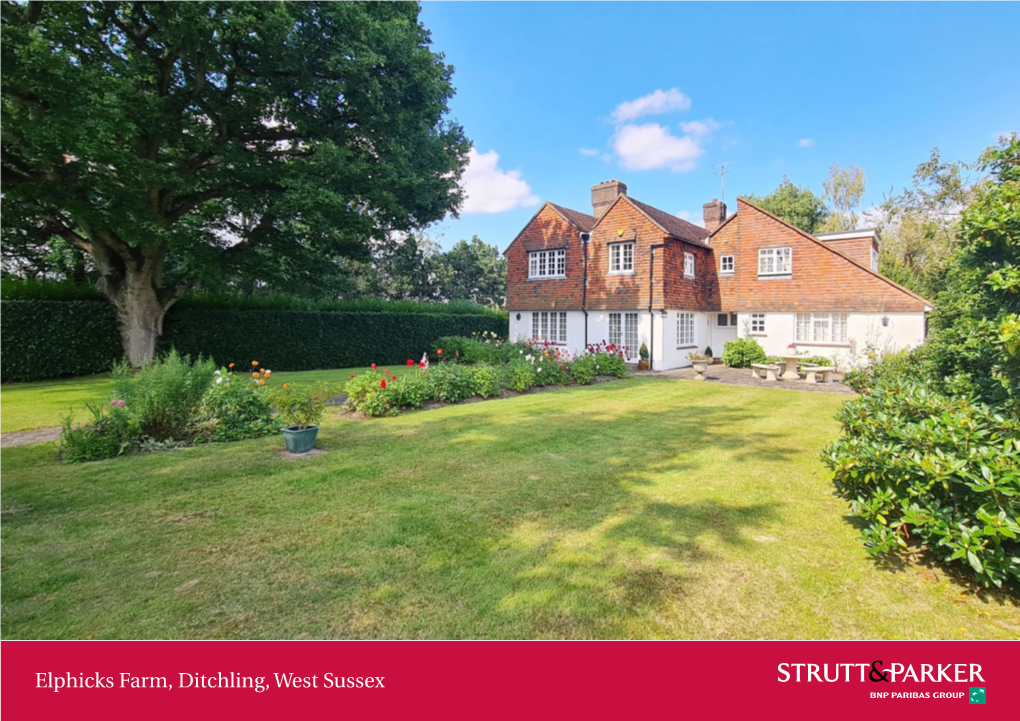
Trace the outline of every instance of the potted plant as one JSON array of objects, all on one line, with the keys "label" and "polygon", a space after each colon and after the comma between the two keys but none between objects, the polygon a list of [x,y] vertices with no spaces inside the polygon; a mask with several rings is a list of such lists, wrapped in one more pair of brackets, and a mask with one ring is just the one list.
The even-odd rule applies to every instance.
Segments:
[{"label": "potted plant", "polygon": [[277,414],[284,427],[281,430],[288,451],[293,454],[307,454],[313,449],[327,401],[336,394],[335,389],[328,384],[320,384],[291,386],[287,383],[273,393],[273,400],[277,408]]},{"label": "potted plant", "polygon": [[649,361],[649,352],[646,344],[642,343],[639,352],[639,359],[638,370],[649,370],[650,366]]},{"label": "potted plant", "polygon": [[695,353],[697,352],[688,354],[688,359],[692,362],[693,368],[696,374],[695,380],[705,380],[705,374],[709,365],[712,361],[712,356],[706,352],[705,354]]}]

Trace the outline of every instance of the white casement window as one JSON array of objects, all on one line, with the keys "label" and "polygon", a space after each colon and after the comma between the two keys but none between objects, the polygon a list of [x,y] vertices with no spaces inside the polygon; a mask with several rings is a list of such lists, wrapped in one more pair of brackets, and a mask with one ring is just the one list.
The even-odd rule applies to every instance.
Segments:
[{"label": "white casement window", "polygon": [[735,268],[734,255],[722,255],[720,258],[720,273],[733,273]]},{"label": "white casement window", "polygon": [[627,357],[632,358],[639,356],[638,339],[638,313],[626,313],[624,320],[624,345],[626,348]]},{"label": "white casement window", "polygon": [[695,346],[695,314],[687,312],[679,312],[677,315],[677,347]]},{"label": "white casement window", "polygon": [[758,275],[783,275],[792,273],[792,248],[788,247],[781,248],[763,248],[759,250],[759,264]]},{"label": "white casement window", "polygon": [[877,249],[873,245],[871,248],[871,268],[874,272],[878,272],[879,268],[879,253]]},{"label": "white casement window", "polygon": [[626,359],[635,358],[639,356],[638,339],[638,313],[609,313],[609,343],[618,347],[626,347]]},{"label": "white casement window", "polygon": [[567,344],[567,312],[532,312],[532,339],[555,344]]},{"label": "white casement window", "polygon": [[757,333],[762,334],[766,332],[766,314],[762,313],[752,313],[750,321],[750,329],[752,333]]},{"label": "white casement window", "polygon": [[565,277],[565,249],[545,251],[537,251],[529,253],[529,278],[560,278]]},{"label": "white casement window", "polygon": [[621,346],[623,345],[622,331],[622,313],[609,313],[609,338],[608,340],[610,345]]},{"label": "white casement window", "polygon": [[796,341],[806,343],[848,343],[847,320],[848,316],[844,313],[798,313],[796,319]]},{"label": "white casement window", "polygon": [[737,327],[737,313],[719,313],[717,316],[717,327]]},{"label": "white casement window", "polygon": [[626,273],[633,272],[634,268],[634,243],[618,243],[609,245],[610,260],[609,273]]},{"label": "white casement window", "polygon": [[684,274],[685,278],[695,278],[695,257],[693,253],[685,252],[684,255]]}]

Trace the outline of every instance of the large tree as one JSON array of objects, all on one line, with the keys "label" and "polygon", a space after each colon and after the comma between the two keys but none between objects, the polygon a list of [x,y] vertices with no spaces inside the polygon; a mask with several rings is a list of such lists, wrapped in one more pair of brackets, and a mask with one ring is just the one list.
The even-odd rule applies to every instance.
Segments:
[{"label": "large tree", "polygon": [[219,279],[226,271],[269,277],[276,273],[313,278],[320,264],[366,254],[369,239],[421,227],[457,209],[462,199],[459,184],[469,146],[460,126],[447,119],[452,69],[431,49],[415,3],[142,2],[4,3],[2,7],[4,232],[53,235],[90,256],[100,277],[98,288],[118,308],[126,356],[136,366],[151,359],[166,309],[196,282]]},{"label": "large tree", "polygon": [[750,195],[749,200],[760,207],[796,227],[808,233],[815,233],[830,214],[822,199],[817,196],[808,188],[795,185],[784,175],[782,182],[772,193],[762,196]]},{"label": "large tree", "polygon": [[856,229],[858,218],[856,211],[860,204],[866,190],[866,180],[864,172],[854,164],[843,168],[835,163],[830,167],[828,176],[823,184],[824,190],[823,199],[830,209],[829,216],[819,225],[818,232],[831,232]]},{"label": "large tree", "polygon": [[447,300],[464,300],[496,307],[505,306],[507,275],[507,262],[496,246],[487,244],[475,235],[470,241],[460,240],[448,251],[437,256],[438,275],[440,279],[442,296]]}]

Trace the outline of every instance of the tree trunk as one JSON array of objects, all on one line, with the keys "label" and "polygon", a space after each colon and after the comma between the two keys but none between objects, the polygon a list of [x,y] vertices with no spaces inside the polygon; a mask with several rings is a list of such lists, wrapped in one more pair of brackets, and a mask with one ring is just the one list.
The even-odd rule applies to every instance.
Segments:
[{"label": "tree trunk", "polygon": [[117,309],[124,352],[131,366],[136,368],[147,364],[153,360],[157,340],[163,331],[163,321],[167,307],[160,302],[158,290],[145,281],[133,283],[130,272],[121,291],[113,301]]},{"label": "tree trunk", "polygon": [[138,368],[151,362],[155,355],[156,343],[163,330],[163,322],[166,312],[183,292],[184,288],[162,287],[165,247],[123,250],[121,255],[104,251],[105,247],[94,245],[102,253],[92,253],[103,275],[96,288],[116,307],[125,357],[132,367]]}]

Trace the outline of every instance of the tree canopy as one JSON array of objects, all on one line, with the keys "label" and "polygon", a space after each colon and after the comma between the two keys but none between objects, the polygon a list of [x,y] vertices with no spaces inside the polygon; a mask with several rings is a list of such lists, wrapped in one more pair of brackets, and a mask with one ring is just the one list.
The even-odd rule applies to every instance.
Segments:
[{"label": "tree canopy", "polygon": [[829,211],[822,199],[815,195],[809,188],[797,186],[784,175],[782,182],[772,193],[762,196],[751,195],[748,199],[756,205],[800,229],[809,233],[815,233],[829,215]]},{"label": "tree canopy", "polygon": [[459,185],[469,145],[460,126],[447,118],[453,70],[431,49],[415,3],[251,2],[95,2],[4,4],[2,8],[4,241],[29,248],[54,237],[91,259],[100,275],[99,290],[118,308],[127,357],[136,364],[150,359],[167,308],[196,282],[221,283],[227,278],[313,280],[322,266],[346,257],[367,258],[369,240],[426,226],[458,209],[463,197]]}]

